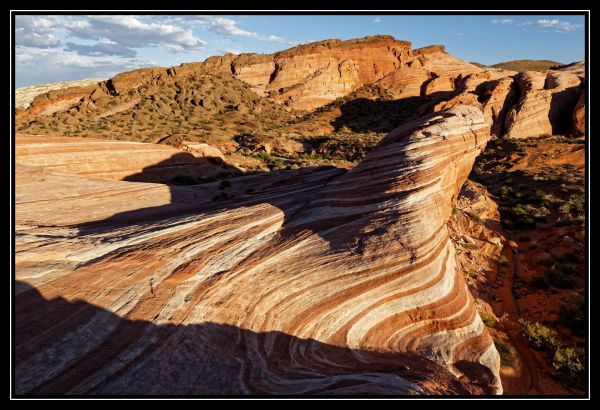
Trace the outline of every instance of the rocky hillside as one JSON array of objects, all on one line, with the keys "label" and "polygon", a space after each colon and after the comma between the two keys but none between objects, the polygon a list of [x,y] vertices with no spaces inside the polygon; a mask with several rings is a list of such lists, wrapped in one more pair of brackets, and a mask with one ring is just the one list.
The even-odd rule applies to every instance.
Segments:
[{"label": "rocky hillside", "polygon": [[546,71],[557,67],[563,64],[558,62],[547,60],[513,60],[511,61],[503,62],[491,65],[491,67],[508,70],[520,72],[525,71]]},{"label": "rocky hillside", "polygon": [[212,144],[226,155],[255,157],[263,152],[284,158],[287,165],[306,166],[309,158],[359,161],[379,141],[398,124],[459,103],[483,108],[493,134],[515,138],[540,136],[550,134],[582,134],[584,119],[582,78],[573,67],[556,71],[523,73],[473,65],[454,58],[438,45],[413,50],[409,42],[396,40],[389,36],[375,36],[349,41],[329,40],[296,47],[269,55],[247,54],[212,57],[201,63],[184,64],[178,67],[142,69],[120,74],[97,85],[52,91],[37,97],[29,108],[17,111],[17,130],[29,134],[55,134],[171,144],[177,146],[187,141]]},{"label": "rocky hillside", "polygon": [[96,85],[105,80],[104,78],[90,78],[92,79],[87,79],[72,81],[66,81],[54,83],[49,83],[18,88],[15,91],[15,102],[16,108],[28,108],[31,103],[37,95],[45,94],[50,91],[74,87],[85,87],[91,85]]}]

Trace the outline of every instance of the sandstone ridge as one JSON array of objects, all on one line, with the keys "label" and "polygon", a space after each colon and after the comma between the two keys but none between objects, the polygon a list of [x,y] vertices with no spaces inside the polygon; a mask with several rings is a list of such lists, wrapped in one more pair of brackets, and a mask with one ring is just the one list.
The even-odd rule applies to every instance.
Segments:
[{"label": "sandstone ridge", "polygon": [[520,138],[556,134],[582,135],[585,121],[583,109],[573,112],[583,91],[584,64],[580,62],[543,72],[533,71],[516,72],[490,67],[480,67],[452,57],[441,44],[412,50],[410,42],[397,40],[390,36],[372,36],[363,39],[318,41],[270,54],[229,54],[169,68],[145,68],[119,74],[96,85],[51,91],[36,97],[28,109],[17,110],[17,130],[31,134],[54,132],[65,135],[106,137],[177,145],[185,141],[208,143],[226,151],[238,149],[231,141],[238,135],[259,133],[268,139],[289,135],[336,135],[343,129],[346,106],[353,100],[364,122],[386,124],[378,117],[381,112],[394,116],[383,132],[388,133],[398,123],[459,104],[473,105],[484,110],[491,131],[499,137]]},{"label": "sandstone ridge", "polygon": [[[224,188],[218,183],[184,187],[90,178],[71,169],[45,169],[43,164],[22,164],[17,152],[16,317],[16,389],[18,393],[49,394],[501,394],[498,353],[477,312],[461,273],[456,268],[455,253],[445,225],[475,158],[489,140],[489,128],[480,109],[460,105],[395,128],[355,169],[318,168],[274,173],[267,177],[249,176],[235,180],[223,202],[209,199]],[[62,195],[68,188],[71,198]]]}]

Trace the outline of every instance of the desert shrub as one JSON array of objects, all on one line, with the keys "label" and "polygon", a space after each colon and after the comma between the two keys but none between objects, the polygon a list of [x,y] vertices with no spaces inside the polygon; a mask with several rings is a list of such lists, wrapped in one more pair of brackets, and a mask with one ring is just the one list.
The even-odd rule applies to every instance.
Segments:
[{"label": "desert shrub", "polygon": [[503,216],[502,222],[510,228],[513,229],[534,229],[536,226],[536,222],[541,222],[545,221],[545,215],[550,212],[544,207],[537,209],[532,205],[501,206],[500,210]]},{"label": "desert shrub", "polygon": [[523,327],[521,331],[522,336],[528,341],[531,346],[537,349],[552,350],[556,349],[558,342],[558,336],[556,332],[538,322],[533,323],[519,318],[519,322]]},{"label": "desert shrub", "polygon": [[479,314],[481,318],[485,325],[491,328],[495,328],[496,326],[496,321],[495,317],[491,314],[485,311],[479,311]]},{"label": "desert shrub", "polygon": [[284,166],[283,162],[274,158],[269,154],[262,152],[255,156],[259,159],[265,163],[265,165],[271,169],[280,169],[284,167]]},{"label": "desert shrub", "polygon": [[555,260],[552,258],[545,258],[537,261],[537,263],[543,266],[550,267],[554,265],[555,264]]},{"label": "desert shrub", "polygon": [[483,219],[477,215],[473,213],[467,212],[465,212],[470,219],[476,223],[481,224],[483,225],[484,223]]},{"label": "desert shrub", "polygon": [[559,273],[563,275],[570,276],[574,274],[575,273],[575,269],[573,267],[570,263],[560,262],[554,266],[554,270]]},{"label": "desert shrub", "polygon": [[553,268],[544,271],[534,276],[530,281],[530,286],[535,289],[546,289],[550,287],[553,287],[561,289],[567,289],[573,287],[573,283],[572,279],[561,271]]},{"label": "desert shrub", "polygon": [[585,336],[586,329],[585,310],[585,300],[584,296],[576,293],[573,293],[564,298],[562,302],[559,305],[558,317],[557,322],[561,325],[570,329],[574,335],[582,337]]},{"label": "desert shrub", "polygon": [[510,197],[512,193],[512,187],[508,186],[502,186],[500,190],[499,191],[500,196],[504,199],[510,199]]},{"label": "desert shrub", "polygon": [[583,214],[585,211],[585,196],[582,194],[574,194],[576,195],[571,195],[569,199],[569,202],[571,206],[571,214],[580,215],[578,214]]},{"label": "desert shrub", "polygon": [[508,259],[503,255],[500,255],[497,260],[498,265],[506,265],[508,263]]},{"label": "desert shrub", "polygon": [[536,196],[537,200],[546,206],[551,206],[555,204],[563,202],[563,201],[552,194],[547,194],[542,191],[538,190],[537,192],[536,190]]},{"label": "desert shrub", "polygon": [[476,163],[473,167],[471,173],[471,175],[476,176],[482,173],[483,170],[480,164]]},{"label": "desert shrub", "polygon": [[553,361],[553,366],[557,371],[561,379],[565,382],[579,388],[583,387],[585,383],[585,375],[584,354],[582,350],[570,347],[560,347],[555,350]]},{"label": "desert shrub", "polygon": [[550,179],[548,178],[542,174],[536,174],[533,176],[533,180],[536,181],[546,181]]},{"label": "desert shrub", "polygon": [[494,338],[494,343],[498,352],[500,356],[501,361],[501,365],[505,367],[515,368],[517,361],[517,352],[515,348],[509,343],[497,338]]},{"label": "desert shrub", "polygon": [[580,257],[578,254],[571,252],[567,252],[562,255],[561,259],[566,262],[571,263],[579,263],[580,259]]},{"label": "desert shrub", "polygon": [[582,217],[561,219],[554,223],[553,226],[558,227],[568,226],[575,225],[583,224],[585,221],[585,216],[580,216]]}]

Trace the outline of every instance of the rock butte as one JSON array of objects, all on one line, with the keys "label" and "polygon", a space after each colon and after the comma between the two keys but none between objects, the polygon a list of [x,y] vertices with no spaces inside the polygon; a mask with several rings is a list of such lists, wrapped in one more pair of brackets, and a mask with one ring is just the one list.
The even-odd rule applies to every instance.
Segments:
[{"label": "rock butte", "polygon": [[[198,90],[189,90],[184,83],[193,78],[206,77],[209,83],[235,80],[249,88],[243,100],[269,99],[257,105],[246,106],[235,98],[228,102],[242,112],[258,112],[274,102],[290,109],[311,111],[367,87],[376,87],[385,91],[388,99],[402,99],[419,96],[448,100],[436,105],[437,111],[461,103],[485,109],[486,119],[495,135],[511,138],[535,137],[550,134],[582,134],[585,110],[580,109],[574,113],[578,99],[583,93],[581,82],[585,65],[581,62],[543,73],[530,71],[521,73],[487,67],[481,68],[453,57],[440,44],[412,50],[410,42],[397,40],[390,36],[381,35],[345,41],[327,40],[303,45],[272,54],[247,54],[210,57],[202,63],[187,63],[173,68],[145,68],[119,74],[96,85],[51,91],[35,98],[30,107],[16,114],[21,127],[39,116],[48,116],[58,112],[68,112],[75,116],[97,113],[97,117],[85,119],[93,121],[125,110],[134,109],[148,99],[155,101],[152,90],[173,83],[180,92],[176,98],[178,105],[158,107],[178,116],[187,111],[193,116],[204,110],[213,110],[222,103],[216,95],[198,95]],[[123,103],[118,97],[140,96]],[[78,124],[73,117],[64,123]],[[240,87],[227,82],[225,87]]]},{"label": "rock butte", "polygon": [[[210,200],[219,190],[218,183],[183,187],[92,178],[74,168],[35,162],[36,152],[18,147],[16,206],[16,393],[54,394],[501,394],[498,353],[476,310],[462,275],[456,270],[454,249],[445,225],[474,160],[489,139],[489,128],[480,109],[459,105],[401,126],[388,135],[357,167],[349,171],[328,167],[243,177],[233,181],[234,198],[222,202]],[[17,144],[32,145],[32,140],[17,140]],[[90,141],[90,150],[98,150],[98,144]],[[69,156],[56,156],[70,163]]]}]

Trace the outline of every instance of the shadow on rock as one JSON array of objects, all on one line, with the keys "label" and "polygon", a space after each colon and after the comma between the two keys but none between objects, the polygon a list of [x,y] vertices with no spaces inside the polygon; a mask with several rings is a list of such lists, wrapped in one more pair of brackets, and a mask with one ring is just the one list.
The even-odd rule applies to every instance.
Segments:
[{"label": "shadow on rock", "polygon": [[[198,324],[160,324],[120,317],[109,311],[83,301],[69,301],[62,298],[47,300],[35,289],[23,282],[16,281],[15,337],[15,393],[20,396],[55,395],[317,395],[329,394],[356,395],[466,394],[479,393],[477,386],[464,384],[439,365],[413,353],[384,353],[340,347],[309,339],[302,339],[277,331],[256,332],[228,325],[209,322]],[[487,380],[483,365],[471,372],[478,379]]]}]

